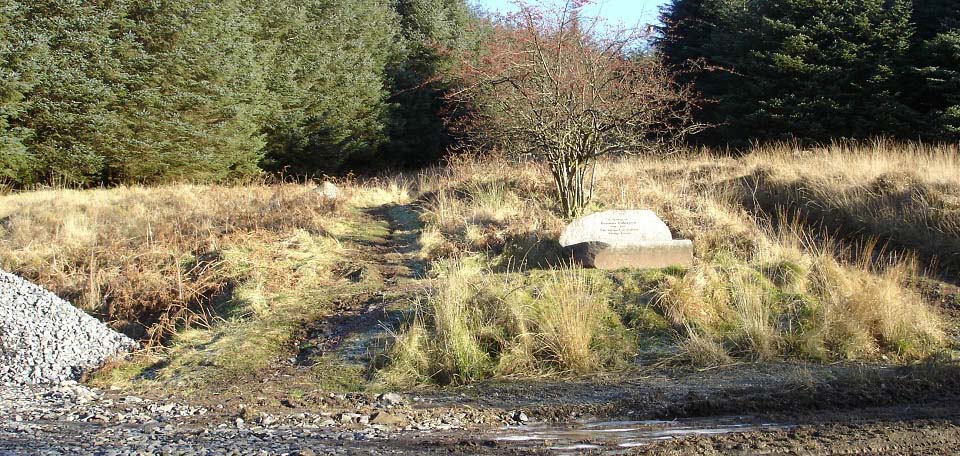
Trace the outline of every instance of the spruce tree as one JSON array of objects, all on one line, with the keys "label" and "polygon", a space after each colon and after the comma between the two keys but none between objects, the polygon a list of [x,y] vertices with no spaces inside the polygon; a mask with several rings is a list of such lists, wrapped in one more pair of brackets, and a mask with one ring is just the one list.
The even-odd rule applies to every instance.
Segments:
[{"label": "spruce tree", "polygon": [[717,18],[713,13],[717,10],[711,9],[710,0],[674,0],[669,6],[661,11],[660,19],[662,24],[658,29],[659,35],[654,39],[666,64],[683,76],[695,66],[700,64],[705,60],[704,47],[708,44],[712,34],[717,25]]},{"label": "spruce tree", "polygon": [[266,126],[268,149],[263,165],[268,169],[303,174],[338,171],[347,162],[369,162],[374,160],[387,139],[388,95],[386,68],[397,58],[398,22],[395,11],[387,3],[377,0],[279,0],[261,5],[262,39],[269,43],[264,59],[270,72],[267,76],[270,91],[278,107]]},{"label": "spruce tree", "polygon": [[32,132],[23,128],[15,128],[10,125],[10,119],[18,117],[24,108],[24,93],[30,90],[30,84],[18,70],[22,68],[22,60],[28,51],[14,39],[15,32],[11,26],[12,4],[6,4],[0,11],[0,183],[10,183],[14,184],[27,180],[30,176],[33,161],[24,142]]},{"label": "spruce tree", "polygon": [[171,180],[223,181],[255,174],[265,143],[261,129],[266,112],[266,87],[255,38],[259,26],[240,0],[207,1],[203,0],[139,0],[132,2],[124,27],[128,38],[125,48],[128,77],[126,96],[117,104],[123,123],[122,148],[106,157],[105,173],[108,181],[129,181],[152,182]]},{"label": "spruce tree", "polygon": [[917,28],[913,48],[912,60],[906,80],[910,90],[906,98],[914,108],[923,113],[922,126],[919,133],[922,138],[930,140],[960,140],[960,4],[951,0],[915,0],[914,5],[913,20]]},{"label": "spruce tree", "polygon": [[6,128],[20,137],[17,156],[27,158],[16,163],[29,163],[29,174],[22,173],[26,168],[17,164],[18,172],[6,172],[20,175],[18,184],[55,181],[62,182],[89,183],[97,181],[104,164],[104,155],[117,150],[116,132],[121,120],[111,108],[121,93],[125,77],[113,35],[118,18],[122,15],[122,4],[117,2],[54,0],[21,1],[9,0],[3,5],[9,26],[6,35],[12,37],[13,52],[17,57],[7,61],[7,69],[30,84],[21,86],[11,100],[18,100],[15,108],[4,108]]},{"label": "spruce tree", "polygon": [[2,174],[20,186],[39,181],[90,184],[121,182],[154,182],[175,179],[218,181],[255,173],[263,145],[260,113],[265,90],[253,36],[256,28],[239,1],[171,0],[89,1],[43,0],[4,3],[4,29],[0,53],[7,55],[0,69],[5,75],[0,91],[0,117]]},{"label": "spruce tree", "polygon": [[686,29],[679,26],[679,33],[692,30],[693,36],[665,37],[659,48],[671,62],[702,58],[704,69],[695,75],[696,87],[706,99],[698,119],[717,125],[710,139],[744,143],[750,140],[797,138],[823,141],[835,138],[864,138],[876,135],[910,136],[916,114],[903,103],[897,70],[907,58],[912,30],[909,20],[911,5],[905,0],[709,0],[694,2],[677,0],[667,9],[665,16],[682,25],[686,13],[695,15]]},{"label": "spruce tree", "polygon": [[449,55],[473,42],[474,25],[476,21],[464,0],[397,0],[396,6],[400,20],[403,43],[401,59],[390,70],[392,95],[390,99],[392,106],[390,117],[390,143],[383,157],[385,162],[395,165],[416,165],[437,160],[450,142],[443,118],[444,95],[449,88],[444,76],[448,71],[451,63]]},{"label": "spruce tree", "polygon": [[696,121],[715,127],[704,131],[695,139],[711,143],[718,143],[741,140],[748,134],[739,126],[735,126],[733,120],[749,115],[755,99],[763,95],[759,81],[745,78],[741,71],[746,56],[754,51],[750,48],[758,44],[751,36],[759,28],[760,18],[756,11],[756,5],[749,0],[675,0],[662,11],[661,18],[664,25],[656,42],[657,49],[668,66],[676,72],[681,82],[692,83],[701,99],[699,108],[695,112]]},{"label": "spruce tree", "polygon": [[895,70],[907,55],[911,30],[909,19],[910,5],[908,1],[866,0],[792,0],[764,2],[758,11],[763,18],[759,39],[765,39],[772,45],[767,49],[760,49],[745,68],[749,75],[765,79],[765,90],[749,120],[772,131],[818,140],[825,140],[836,137],[866,138],[875,135],[903,136],[909,134],[911,121],[916,115],[901,103]]},{"label": "spruce tree", "polygon": [[52,181],[86,185],[180,180],[227,181],[258,173],[258,166],[302,174],[337,171],[360,165],[407,164],[437,157],[446,140],[439,116],[445,50],[458,45],[471,14],[462,0],[246,0],[6,0],[0,8],[0,181],[21,186]]}]

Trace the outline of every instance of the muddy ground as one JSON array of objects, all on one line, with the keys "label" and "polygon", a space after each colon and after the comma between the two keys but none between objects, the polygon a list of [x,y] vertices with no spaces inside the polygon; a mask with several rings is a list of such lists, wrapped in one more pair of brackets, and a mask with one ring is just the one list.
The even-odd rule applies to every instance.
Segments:
[{"label": "muddy ground", "polygon": [[[297,399],[272,388],[240,397],[231,390],[188,398],[177,396],[145,398],[146,423],[117,423],[115,411],[135,416],[125,392],[105,391],[94,401],[66,405],[78,419],[60,417],[61,405],[31,416],[26,400],[18,408],[0,404],[0,454],[15,454],[960,454],[960,377],[956,368],[925,366],[891,369],[874,366],[801,366],[786,364],[732,366],[706,371],[647,371],[616,377],[587,379],[575,382],[501,382],[449,389],[426,389],[401,392],[398,401],[386,407],[376,393],[333,394],[317,392]],[[373,416],[384,411],[402,421],[384,427],[340,419],[348,414]]]}]

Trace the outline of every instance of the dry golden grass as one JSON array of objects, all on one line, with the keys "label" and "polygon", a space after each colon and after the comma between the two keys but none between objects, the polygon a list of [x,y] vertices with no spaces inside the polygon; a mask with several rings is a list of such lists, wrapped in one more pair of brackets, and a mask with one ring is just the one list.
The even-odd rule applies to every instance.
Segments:
[{"label": "dry golden grass", "polygon": [[[542,264],[557,255],[556,249],[542,241],[554,241],[563,222],[551,210],[552,200],[546,196],[551,188],[543,179],[545,170],[532,164],[511,162],[497,157],[481,160],[465,157],[455,158],[445,167],[427,170],[419,175],[416,187],[421,195],[417,202],[425,226],[421,238],[422,253],[425,259],[434,260],[439,258],[489,252],[494,257],[505,249],[513,249],[508,255],[517,263]],[[519,268],[519,264],[501,265]]]},{"label": "dry golden grass", "polygon": [[[926,355],[944,344],[943,323],[936,311],[908,284],[918,271],[913,263],[903,259],[886,264],[873,264],[868,247],[856,256],[836,247],[828,238],[811,236],[805,228],[781,216],[776,224],[746,210],[740,202],[744,199],[741,180],[759,160],[774,169],[795,162],[782,157],[787,151],[764,150],[780,159],[748,156],[742,159],[719,159],[704,155],[656,160],[625,158],[602,164],[601,190],[597,194],[604,207],[650,207],[664,218],[677,236],[695,240],[697,264],[682,277],[662,282],[660,291],[665,314],[682,334],[686,325],[698,328],[697,338],[710,337],[733,354],[756,359],[791,357],[822,359],[874,359],[882,355],[909,358]],[[835,162],[830,169],[858,167],[856,155],[846,164],[840,155],[834,155]],[[711,344],[696,343],[692,346],[713,348]],[[852,263],[845,260],[853,256],[863,259]],[[929,211],[926,207],[913,207],[914,211]],[[930,179],[943,177],[932,172]]]},{"label": "dry golden grass", "polygon": [[346,206],[361,208],[370,208],[387,205],[398,205],[411,203],[412,197],[412,187],[414,183],[412,179],[402,174],[392,176],[378,177],[362,181],[344,182],[346,193]]},{"label": "dry golden grass", "polygon": [[779,144],[761,147],[742,160],[747,168],[760,167],[774,170],[781,176],[789,179],[808,178],[820,181],[839,190],[847,186],[867,186],[883,175],[907,175],[917,182],[933,186],[960,187],[960,149],[955,145],[927,145],[916,143],[902,143],[879,140],[871,143],[839,143],[825,147],[810,149],[798,149],[790,144]]},{"label": "dry golden grass", "polygon": [[[231,283],[217,309],[216,318],[207,325],[180,326],[167,339],[165,345],[98,374],[92,381],[103,386],[147,387],[164,384],[185,395],[193,390],[258,375],[268,368],[275,368],[296,354],[307,323],[329,317],[332,311],[329,303],[339,296],[382,286],[378,274],[365,275],[361,282],[355,284],[336,273],[341,263],[358,261],[356,243],[379,239],[388,233],[387,222],[364,213],[366,209],[374,206],[403,204],[408,197],[403,181],[379,179],[362,184],[348,183],[341,186],[345,196],[334,206],[327,200],[314,201],[312,187],[296,186],[291,190],[304,199],[296,201],[317,206],[312,230],[302,227],[283,227],[273,230],[236,231],[220,241],[217,277]],[[340,366],[337,360],[319,359],[314,370],[317,384],[333,388],[362,388],[362,370]],[[266,197],[277,191],[292,191],[275,187],[247,188]]]},{"label": "dry golden grass", "polygon": [[717,339],[701,333],[697,330],[687,326],[684,337],[678,342],[679,359],[686,363],[696,366],[715,366],[729,364],[733,362],[727,350],[719,343]]},{"label": "dry golden grass", "polygon": [[[792,172],[813,174],[819,169],[823,181],[841,185],[868,185],[885,171],[912,161],[931,163],[915,171],[914,180],[949,193],[960,173],[953,150],[912,147],[881,149],[889,146],[881,143],[868,150],[833,149],[828,151],[795,153],[789,149],[764,149],[742,158],[720,158],[701,152],[683,156],[609,158],[598,163],[593,211],[609,208],[649,208],[661,215],[678,238],[694,239],[697,261],[691,270],[669,272],[637,287],[647,289],[656,308],[678,334],[678,348],[686,361],[711,364],[728,362],[732,357],[760,360],[795,358],[823,360],[876,359],[916,359],[940,349],[946,342],[942,317],[910,284],[920,271],[908,257],[873,259],[870,238],[862,239],[860,251],[851,251],[823,235],[813,236],[808,227],[780,213],[776,220],[767,219],[768,213],[755,213],[742,203],[752,195],[743,183],[759,167],[787,175]],[[537,165],[512,163],[492,156],[480,160],[460,159],[438,173],[421,176],[417,187],[426,190],[423,239],[431,258],[472,255],[485,265],[530,263],[530,246],[555,240],[564,223],[551,210],[549,175]],[[931,205],[897,206],[896,210],[913,212],[906,216],[878,206],[873,212],[879,221],[893,216],[916,221],[945,216]],[[538,265],[555,264],[562,259],[556,251],[539,249]],[[931,233],[944,243],[956,240],[946,224]],[[840,198],[835,204],[849,204],[851,212],[865,209]],[[417,328],[418,337],[432,338],[428,327]],[[850,169],[838,179],[824,170]],[[535,233],[532,244],[524,234]],[[958,170],[955,175],[942,169]],[[539,261],[552,255],[552,261]]]},{"label": "dry golden grass", "polygon": [[[152,187],[122,187],[94,190],[44,190],[0,196],[0,262],[4,268],[33,280],[125,332],[147,342],[151,349],[97,377],[105,385],[126,384],[149,371],[149,377],[181,389],[253,374],[294,354],[305,322],[327,317],[329,300],[351,284],[336,273],[339,264],[358,251],[354,242],[387,235],[387,222],[365,213],[368,208],[409,203],[409,183],[400,177],[341,183],[342,198],[326,200],[309,185],[289,183],[234,186],[202,186],[181,184]],[[356,287],[380,286],[363,282]]]},{"label": "dry golden grass", "polygon": [[[302,250],[302,244],[317,243],[325,234],[324,225],[338,209],[335,202],[325,200],[305,185],[285,184],[280,185],[218,186],[173,185],[153,188],[122,187],[105,190],[48,190],[0,196],[0,244],[1,267],[38,283],[127,333],[157,342],[171,335],[174,330],[202,318],[226,291],[252,274],[271,274],[272,256]],[[336,249],[327,249],[333,257]]]},{"label": "dry golden grass", "polygon": [[795,152],[784,145],[760,150],[744,159],[746,174],[744,181],[753,199],[766,208],[788,207],[808,218],[822,223],[825,229],[845,235],[852,233],[868,233],[897,248],[912,251],[929,260],[933,260],[955,277],[960,276],[960,149],[956,146],[923,146],[915,144],[898,144],[879,141],[868,145],[837,145],[828,148]]},{"label": "dry golden grass", "polygon": [[911,359],[931,353],[945,342],[941,318],[918,293],[907,286],[911,272],[908,265],[898,264],[879,270],[874,267],[841,264],[829,252],[800,254],[800,263],[793,262],[794,252],[776,244],[768,244],[748,260],[732,259],[698,267],[686,273],[681,280],[665,280],[661,283],[657,303],[677,328],[695,328],[685,333],[711,338],[734,354],[754,359],[798,358],[815,360],[874,359],[882,355]]},{"label": "dry golden grass", "polygon": [[[909,257],[871,255],[871,235],[886,237],[919,254],[960,252],[957,227],[960,167],[955,149],[879,144],[857,148],[842,146],[812,152],[770,147],[740,158],[720,158],[703,153],[661,158],[613,156],[598,163],[592,211],[614,208],[651,208],[665,220],[677,237],[694,240],[697,262],[690,268],[631,274],[565,269],[557,238],[565,222],[556,214],[549,173],[540,166],[494,157],[452,159],[449,164],[419,173],[345,184],[341,204],[331,204],[304,185],[122,187],[108,190],[48,190],[0,196],[0,266],[46,287],[131,334],[169,343],[160,379],[201,371],[207,366],[230,372],[253,372],[288,354],[302,321],[325,317],[321,303],[348,286],[331,272],[362,247],[353,242],[388,228],[363,210],[409,203],[421,209],[420,255],[435,262],[436,286],[389,350],[390,365],[378,373],[387,382],[463,383],[483,378],[579,374],[614,368],[637,352],[636,337],[651,344],[675,334],[674,359],[711,366],[736,360],[809,359],[819,360],[886,359],[904,361],[928,355],[946,346],[943,317],[910,285],[923,270]],[[775,210],[779,207],[806,209],[807,215],[828,214],[866,234],[858,251],[811,231],[808,225]],[[749,203],[767,198],[760,211]]]}]

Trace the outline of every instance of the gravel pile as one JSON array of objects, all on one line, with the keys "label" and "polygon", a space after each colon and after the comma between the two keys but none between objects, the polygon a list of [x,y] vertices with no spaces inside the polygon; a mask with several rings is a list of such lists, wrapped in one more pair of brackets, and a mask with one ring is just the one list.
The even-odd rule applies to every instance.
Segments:
[{"label": "gravel pile", "polygon": [[109,358],[136,348],[136,342],[117,332],[46,290],[15,275],[0,271],[0,384],[54,384],[77,379],[84,371],[99,367]]}]

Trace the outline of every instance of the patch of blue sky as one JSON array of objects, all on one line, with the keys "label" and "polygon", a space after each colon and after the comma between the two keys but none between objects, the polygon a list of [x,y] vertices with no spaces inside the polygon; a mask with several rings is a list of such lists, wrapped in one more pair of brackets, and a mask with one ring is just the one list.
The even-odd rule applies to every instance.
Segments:
[{"label": "patch of blue sky", "polygon": [[[598,16],[613,24],[618,24],[630,27],[643,27],[648,24],[654,24],[658,22],[659,9],[666,4],[668,0],[595,0],[584,8],[584,14],[591,16]],[[491,12],[508,13],[516,10],[515,0],[472,0],[473,4],[478,6],[483,10]],[[554,3],[558,6],[562,6],[565,0],[545,0]]]}]

